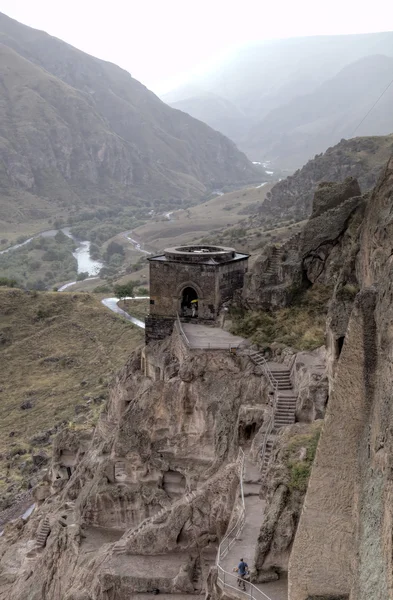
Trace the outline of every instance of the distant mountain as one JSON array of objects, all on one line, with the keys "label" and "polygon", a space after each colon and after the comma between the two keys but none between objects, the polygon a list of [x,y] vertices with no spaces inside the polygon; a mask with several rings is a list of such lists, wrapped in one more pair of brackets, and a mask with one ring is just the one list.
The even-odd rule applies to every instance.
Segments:
[{"label": "distant mountain", "polygon": [[131,205],[176,200],[195,200],[205,195],[207,191],[229,184],[240,184],[261,179],[255,168],[231,141],[202,123],[179,111],[171,109],[128,73],[116,66],[88,55],[45,33],[25,26],[0,13],[0,83],[2,90],[0,98],[0,221],[26,220],[45,217],[48,207],[55,205],[73,207]]},{"label": "distant mountain", "polygon": [[245,143],[249,149],[249,154],[271,159],[279,163],[281,167],[292,169],[301,166],[312,156],[323,151],[343,138],[351,138],[357,128],[358,135],[381,135],[393,132],[393,84],[386,92],[367,117],[361,122],[378,98],[393,79],[393,58],[381,55],[364,58],[344,68],[334,77],[323,83],[313,93],[295,98],[291,102],[272,111],[250,132]]},{"label": "distant mountain", "polygon": [[215,94],[209,93],[201,93],[197,96],[192,96],[185,99],[169,104],[174,108],[181,110],[206,123],[214,129],[222,132],[229,131],[233,138],[240,137],[244,134],[244,128],[251,126],[253,121],[246,116],[235,104],[228,100]]},{"label": "distant mountain", "polygon": [[[191,115],[203,115],[205,122],[229,136],[254,160],[270,159],[275,157],[265,154],[273,151],[271,139],[266,146],[263,137],[267,120],[280,121],[277,111],[282,107],[285,115],[292,101],[315,92],[325,83],[333,79],[346,67],[364,58],[380,55],[393,58],[393,32],[371,34],[310,37],[268,41],[255,45],[245,47],[234,53],[210,72],[193,79],[192,85],[185,85],[165,95],[163,99],[171,104],[175,103]],[[217,117],[217,104],[212,102],[211,109],[207,109],[206,94],[213,94],[229,102],[244,116],[241,124],[233,119],[233,110],[227,117],[227,111]],[[289,164],[299,166],[316,152],[312,149],[298,160],[292,148],[291,160],[286,159],[281,163],[281,158],[275,155],[277,165],[284,167]],[[389,129],[375,131],[371,128],[361,131],[368,134],[389,133]],[[320,149],[325,150],[328,145],[339,141],[339,137]],[[374,90],[374,99],[378,98],[378,90]],[[281,136],[277,133],[278,142]],[[200,105],[204,106],[202,113]]]}]

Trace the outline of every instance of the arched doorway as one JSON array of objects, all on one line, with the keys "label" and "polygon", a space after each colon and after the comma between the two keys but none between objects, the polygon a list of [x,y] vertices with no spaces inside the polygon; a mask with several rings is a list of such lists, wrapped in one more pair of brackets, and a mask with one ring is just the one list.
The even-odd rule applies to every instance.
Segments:
[{"label": "arched doorway", "polygon": [[198,317],[198,295],[194,288],[190,287],[185,287],[182,293],[181,300],[181,312],[182,316],[186,316],[195,318]]}]

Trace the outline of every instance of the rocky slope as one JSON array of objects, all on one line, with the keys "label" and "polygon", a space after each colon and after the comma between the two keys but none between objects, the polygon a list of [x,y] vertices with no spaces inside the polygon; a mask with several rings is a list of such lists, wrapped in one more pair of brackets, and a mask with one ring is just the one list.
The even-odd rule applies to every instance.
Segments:
[{"label": "rocky slope", "polygon": [[[38,508],[29,519],[8,524],[0,541],[0,598],[10,600],[47,600],[58,597],[70,600],[126,600],[131,594],[148,593],[157,588],[166,593],[194,594],[205,590],[214,600],[223,598],[214,568],[217,545],[237,517],[236,502],[241,461],[240,446],[246,450],[247,460],[259,463],[263,441],[272,415],[268,384],[248,352],[194,351],[185,345],[176,327],[173,336],[133,354],[118,376],[91,442],[77,431],[58,435],[50,471],[34,492]],[[293,351],[271,344],[269,358],[291,373],[290,379],[297,389],[296,398],[297,422],[273,432],[274,441],[268,461],[256,477],[263,477],[264,514],[255,487],[254,473],[246,484],[260,529],[252,564],[255,581],[276,577],[289,568],[289,599],[294,600],[326,599],[331,600],[385,600],[392,597],[392,427],[391,392],[392,382],[391,275],[393,162],[391,158],[372,192],[362,195],[358,182],[350,177],[341,183],[321,183],[316,191],[311,218],[300,234],[280,247],[268,247],[250,270],[242,298],[243,305],[270,312],[303,300],[305,291],[322,284],[331,291],[325,349],[293,355]]]},{"label": "rocky slope", "polygon": [[390,398],[392,379],[390,356],[392,345],[390,326],[391,316],[391,233],[389,224],[392,218],[393,159],[390,159],[372,193],[361,196],[357,181],[349,178],[342,184],[321,184],[316,193],[311,219],[301,233],[278,249],[268,249],[251,270],[243,299],[255,307],[270,309],[291,304],[295,295],[318,283],[331,286],[332,292],[327,322],[327,346],[329,381],[329,401],[315,460],[289,562],[289,591],[291,600],[308,600],[314,598],[364,600],[371,597],[380,600],[393,597],[391,541],[392,537],[391,474],[392,441],[391,436],[392,418]]},{"label": "rocky slope", "polygon": [[90,56],[43,32],[28,27],[0,14],[0,48],[1,56],[0,79],[3,91],[0,106],[1,137],[0,144],[1,220],[9,222],[42,218],[59,208],[70,210],[90,206],[139,206],[173,198],[186,201],[199,199],[209,190],[230,183],[242,183],[257,178],[255,169],[227,138],[185,114],[171,109],[126,72],[114,65]]},{"label": "rocky slope", "polygon": [[393,150],[393,135],[387,136],[362,137],[346,140],[342,140],[336,145],[330,148],[324,153],[316,156],[293,174],[275,184],[271,191],[267,195],[267,199],[257,207],[257,212],[244,224],[249,228],[273,225],[277,226],[281,222],[286,222],[291,219],[299,221],[311,216],[314,193],[320,181],[340,182],[350,175],[358,180],[362,193],[374,187],[382,170]]},{"label": "rocky slope", "polygon": [[209,567],[214,563],[218,540],[222,538],[229,524],[239,485],[238,450],[246,424],[254,422],[259,428],[268,409],[268,388],[248,359],[212,351],[194,356],[174,333],[172,338],[133,355],[120,373],[112,390],[109,402],[90,444],[77,430],[61,434],[55,443],[53,464],[47,478],[34,492],[36,500],[41,506],[25,525],[22,520],[8,525],[0,542],[0,598],[39,600],[60,597],[68,600],[128,598],[130,593],[151,591],[157,587],[163,592],[196,593],[205,587]]},{"label": "rocky slope", "polygon": [[91,428],[96,422],[101,409],[108,395],[108,384],[112,377],[113,370],[120,368],[131,351],[142,342],[143,337],[139,329],[109,312],[96,298],[88,294],[50,293],[25,292],[19,289],[0,288],[0,527],[3,519],[1,511],[13,506],[19,494],[35,486],[42,468],[47,468],[51,458],[52,441],[57,432],[69,424],[73,428]]}]

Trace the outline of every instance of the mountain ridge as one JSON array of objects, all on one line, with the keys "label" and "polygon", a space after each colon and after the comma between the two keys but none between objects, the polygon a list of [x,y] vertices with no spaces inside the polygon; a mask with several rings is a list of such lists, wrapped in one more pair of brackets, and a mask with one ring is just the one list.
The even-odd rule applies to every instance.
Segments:
[{"label": "mountain ridge", "polygon": [[[129,205],[177,201],[195,202],[213,188],[228,184],[242,184],[260,177],[257,170],[232,142],[203,123],[170,108],[144,86],[119,67],[91,56],[45,33],[28,27],[0,13],[0,40],[2,47],[1,85],[13,85],[10,75],[15,69],[29,81],[30,91],[22,83],[17,90],[7,89],[0,107],[0,122],[7,125],[7,138],[2,140],[0,192],[2,198],[0,220],[18,219],[18,213],[25,211],[28,219],[30,206],[44,215],[48,215],[48,204],[75,204],[78,209],[87,205]],[[29,145],[33,129],[42,146],[48,149],[56,137],[56,149],[47,162],[43,151],[40,164],[36,157],[36,144]],[[88,144],[80,135],[82,131],[91,138]],[[8,162],[9,155],[15,158],[15,151],[20,160]],[[14,95],[12,104],[6,102],[10,93]],[[23,101],[27,95],[29,100],[26,112]],[[42,95],[36,93],[36,78]],[[17,123],[24,118],[24,129]],[[66,103],[69,94],[71,107]],[[47,101],[44,109],[42,97]],[[12,180],[18,170],[17,180]]]},{"label": "mountain ridge", "polygon": [[[294,144],[287,150],[291,160],[286,160],[268,154],[274,150],[273,144],[265,144],[263,127],[281,111],[285,111],[286,106],[300,97],[315,93],[318,87],[331,80],[344,68],[363,58],[374,55],[383,55],[393,59],[393,32],[328,36],[316,36],[267,41],[240,49],[238,53],[208,73],[193,81],[193,86],[185,85],[164,95],[163,99],[187,112],[202,116],[209,125],[220,130],[233,139],[252,160],[257,161],[276,159],[276,167],[294,169],[300,167],[317,152],[326,150],[328,146],[337,143],[340,137],[327,140],[325,145],[299,154]],[[208,91],[230,102],[246,116],[241,125],[225,114],[217,116],[215,102],[208,108],[205,95]],[[391,133],[388,128],[382,131],[371,128],[361,130],[360,135],[374,135]],[[278,132],[272,142],[278,143],[280,139]],[[347,131],[342,137],[351,137]],[[329,134],[330,125],[325,128]]]}]

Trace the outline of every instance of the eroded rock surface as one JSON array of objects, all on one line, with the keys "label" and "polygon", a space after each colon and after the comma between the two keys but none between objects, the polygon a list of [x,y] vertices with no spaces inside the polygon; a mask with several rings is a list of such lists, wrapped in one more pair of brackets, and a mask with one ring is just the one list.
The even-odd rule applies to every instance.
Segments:
[{"label": "eroded rock surface", "polygon": [[[391,324],[393,316],[392,237],[391,224],[393,217],[393,158],[388,164],[377,186],[363,208],[364,214],[353,240],[353,248],[358,248],[351,265],[361,291],[336,288],[328,323],[331,338],[340,330],[345,337],[336,348],[330,348],[330,391],[328,408],[290,560],[289,577],[290,600],[307,600],[311,597],[335,597],[353,600],[385,600],[393,597],[392,554],[392,458],[393,454],[392,427],[393,420],[391,399],[393,338]],[[344,310],[339,316],[337,301],[348,302]]]},{"label": "eroded rock surface", "polygon": [[262,426],[269,398],[267,384],[247,357],[218,351],[188,351],[174,332],[171,338],[133,354],[118,376],[92,439],[88,431],[61,432],[56,441],[50,475],[35,491],[38,507],[30,518],[7,525],[0,541],[0,598],[10,600],[46,600],[57,598],[68,600],[125,600],[130,594],[151,592],[156,588],[165,593],[196,594],[205,588],[209,566],[214,564],[218,543],[226,532],[238,494],[239,479],[238,444],[247,443],[250,433]]}]

